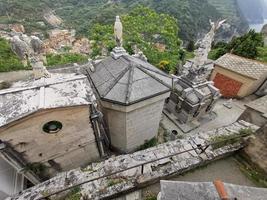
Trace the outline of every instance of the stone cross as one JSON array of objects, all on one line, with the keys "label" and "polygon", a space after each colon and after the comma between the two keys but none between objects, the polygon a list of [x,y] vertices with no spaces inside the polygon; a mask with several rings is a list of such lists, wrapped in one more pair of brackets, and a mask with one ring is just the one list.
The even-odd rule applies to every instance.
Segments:
[{"label": "stone cross", "polygon": [[116,16],[116,20],[114,26],[114,32],[116,43],[117,43],[117,47],[122,47],[123,39],[123,27],[119,16]]}]

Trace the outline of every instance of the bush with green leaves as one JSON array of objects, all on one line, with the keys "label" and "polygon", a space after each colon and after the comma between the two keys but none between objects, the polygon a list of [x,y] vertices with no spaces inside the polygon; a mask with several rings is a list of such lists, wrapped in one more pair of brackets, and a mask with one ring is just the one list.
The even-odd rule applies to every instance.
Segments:
[{"label": "bush with green leaves", "polygon": [[[176,19],[166,14],[159,14],[152,10],[146,7],[138,6],[126,15],[123,15],[121,18],[123,25],[123,36],[124,42],[123,46],[129,53],[133,53],[133,49],[135,45],[144,52],[147,57],[149,62],[159,67],[161,62],[165,61],[169,63],[165,71],[171,72],[175,72],[177,64],[181,59],[182,52],[180,48],[181,41],[178,37],[178,27]],[[99,24],[95,24],[92,28],[90,34],[90,39],[94,40],[95,42],[93,46],[93,52],[92,56],[95,57],[99,52],[100,54],[102,48],[105,48],[110,51],[115,47],[115,43],[113,31],[113,24],[107,25]],[[163,44],[165,48],[164,52],[156,47],[156,44]]]},{"label": "bush with green leaves", "polygon": [[264,43],[263,37],[261,33],[257,33],[253,30],[250,30],[249,32],[239,37],[235,37],[228,43],[219,42],[213,46],[212,50],[209,54],[209,58],[215,60],[217,59],[226,53],[233,53],[233,54],[252,59],[256,59],[257,57],[261,55],[261,48],[263,47]]},{"label": "bush with green leaves", "polygon": [[231,145],[241,141],[243,137],[246,137],[252,134],[253,132],[254,131],[250,128],[242,128],[238,133],[234,133],[229,135],[223,135],[215,136],[211,138],[210,137],[210,142],[213,149],[218,149],[228,145]]},{"label": "bush with green leaves", "polygon": [[3,38],[0,38],[0,72],[5,72],[19,70],[28,69],[24,67],[20,60],[11,49],[11,47],[8,41]]},{"label": "bush with green leaves", "polygon": [[60,65],[74,63],[79,63],[84,62],[88,60],[88,57],[84,55],[75,53],[65,53],[61,54],[48,54],[46,55],[47,61],[47,65],[50,66]]},{"label": "bush with green leaves", "polygon": [[146,149],[156,146],[158,143],[157,138],[155,137],[149,140],[145,140],[145,143],[139,147],[139,150],[143,150]]}]

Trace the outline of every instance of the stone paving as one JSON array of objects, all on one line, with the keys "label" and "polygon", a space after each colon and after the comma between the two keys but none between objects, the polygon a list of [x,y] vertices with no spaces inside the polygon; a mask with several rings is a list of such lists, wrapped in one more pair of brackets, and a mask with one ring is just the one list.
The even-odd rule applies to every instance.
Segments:
[{"label": "stone paving", "polygon": [[234,99],[231,104],[232,108],[230,109],[224,106],[224,104],[229,101],[226,99],[219,99],[215,106],[213,111],[216,116],[214,120],[206,119],[208,120],[202,119],[202,121],[203,121],[199,127],[187,133],[185,133],[169,118],[164,114],[162,116],[162,122],[164,126],[168,131],[175,130],[177,131],[180,136],[186,137],[194,135],[200,133],[198,132],[203,132],[208,131],[228,125],[234,123],[244,111],[246,109],[245,104],[251,101],[254,97],[250,97],[242,100],[238,100]]},{"label": "stone paving", "polygon": [[[250,128],[255,132],[259,127],[243,121],[239,121],[225,127],[205,132],[199,133],[191,137],[166,143],[141,151],[136,152],[132,154],[122,155],[110,158],[102,162],[92,164],[83,169],[76,169],[62,173],[51,179],[24,191],[18,196],[7,198],[10,200],[34,200],[57,191],[80,183],[84,181],[92,179],[118,171],[127,169],[131,167],[157,159],[171,155],[175,153],[182,152],[193,148],[197,148],[197,145],[204,145],[208,144],[211,137],[231,135],[244,128]],[[243,147],[243,143],[239,142],[234,144],[225,146],[218,149],[212,149],[211,146],[206,149],[205,153],[200,153],[200,150],[195,150],[170,157],[144,165],[143,172],[140,166],[117,174],[110,177],[99,179],[89,183],[82,185],[80,191],[83,197],[87,197],[89,199],[97,199],[110,198],[115,195],[131,190],[156,180],[173,175],[177,175],[195,168],[216,159],[220,158],[236,151]]]}]

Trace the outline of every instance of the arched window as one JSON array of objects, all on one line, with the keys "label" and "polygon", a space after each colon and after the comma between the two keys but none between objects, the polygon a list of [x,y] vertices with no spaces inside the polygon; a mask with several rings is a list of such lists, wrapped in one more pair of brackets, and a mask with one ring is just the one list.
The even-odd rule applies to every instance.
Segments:
[{"label": "arched window", "polygon": [[57,121],[49,121],[51,122],[47,122],[43,127],[43,131],[49,134],[53,134],[59,132],[62,128],[63,126],[61,122]]}]

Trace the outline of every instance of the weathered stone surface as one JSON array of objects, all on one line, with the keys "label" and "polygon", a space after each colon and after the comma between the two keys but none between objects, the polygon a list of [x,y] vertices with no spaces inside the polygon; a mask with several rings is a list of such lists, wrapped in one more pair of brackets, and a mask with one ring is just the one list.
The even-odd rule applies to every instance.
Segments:
[{"label": "weathered stone surface", "polygon": [[[82,195],[94,199],[99,199],[105,197],[110,197],[113,195],[133,189],[138,185],[146,183],[150,181],[168,176],[174,174],[179,174],[226,155],[240,149],[243,145],[242,143],[238,143],[222,147],[218,149],[213,149],[210,146],[206,151],[204,156],[197,151],[190,151],[157,161],[152,161],[176,153],[191,149],[196,146],[190,144],[195,143],[205,145],[209,142],[210,137],[221,135],[234,134],[229,131],[215,130],[197,134],[194,136],[183,139],[170,142],[148,149],[131,154],[112,157],[100,163],[93,163],[84,169],[77,169],[62,173],[51,179],[22,192],[21,194],[9,199],[16,200],[37,199],[43,195],[55,192],[64,188],[75,185],[87,180],[106,175],[144,163],[151,162],[150,164],[144,164],[144,174],[142,174],[141,166],[114,175],[81,185],[81,191]],[[233,129],[237,127],[242,128],[250,127],[255,131],[259,127],[242,122],[237,122],[220,129]]]},{"label": "weathered stone surface", "polygon": [[[220,200],[220,198],[213,183],[205,182],[200,183],[198,182],[193,183],[189,182],[169,181],[161,181],[161,191],[158,196],[158,200]],[[225,187],[230,199],[234,199],[235,198],[245,200],[265,200],[267,195],[267,189],[263,188],[258,188],[228,184],[226,182]]]}]

